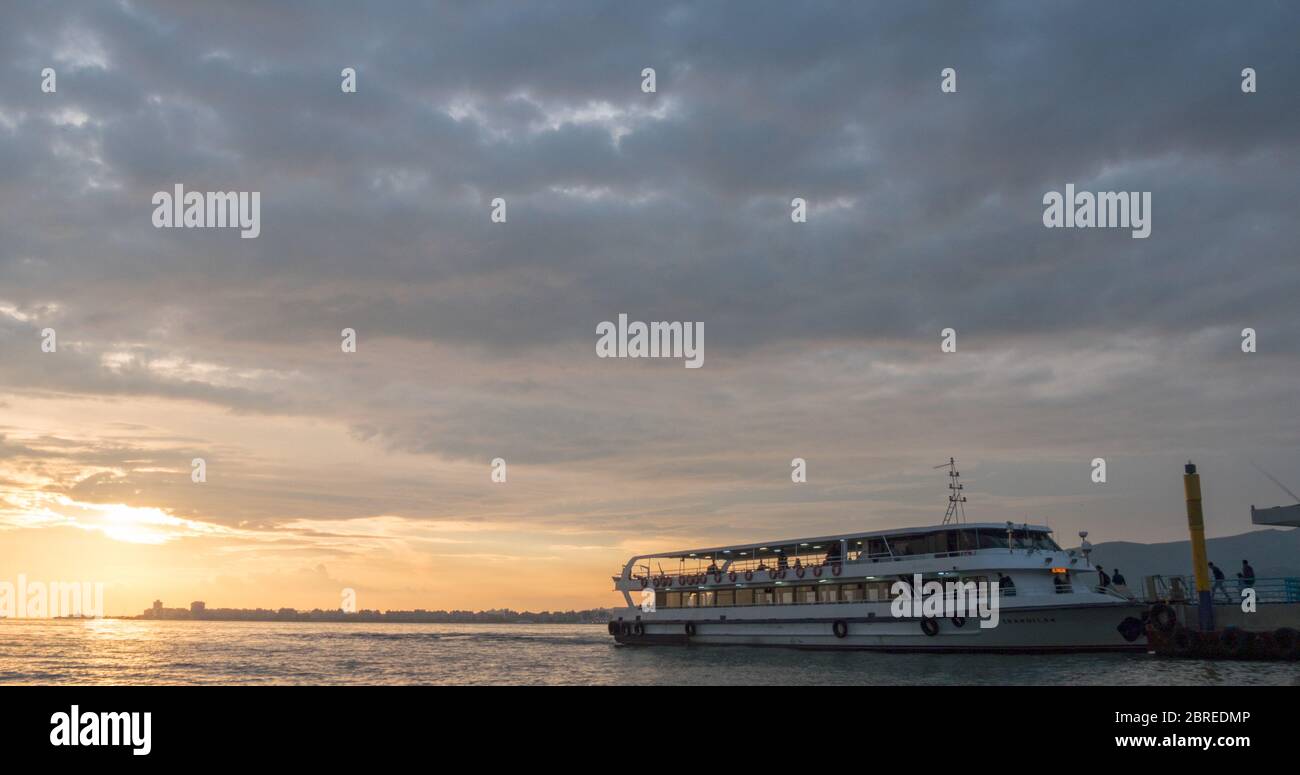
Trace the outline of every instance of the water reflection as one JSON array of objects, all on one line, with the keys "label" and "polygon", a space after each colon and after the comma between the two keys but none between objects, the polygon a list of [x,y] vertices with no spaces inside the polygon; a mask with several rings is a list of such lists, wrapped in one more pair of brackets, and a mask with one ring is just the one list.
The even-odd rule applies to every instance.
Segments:
[{"label": "water reflection", "polygon": [[282,623],[104,620],[0,621],[0,683],[65,684],[533,684],[825,684],[848,685],[935,684],[1135,685],[1140,684],[1300,684],[1300,666],[1295,663],[1247,663],[1165,660],[1141,654],[1053,655],[948,655],[821,652],[744,648],[626,648],[613,646],[603,627],[576,625],[485,625]]}]

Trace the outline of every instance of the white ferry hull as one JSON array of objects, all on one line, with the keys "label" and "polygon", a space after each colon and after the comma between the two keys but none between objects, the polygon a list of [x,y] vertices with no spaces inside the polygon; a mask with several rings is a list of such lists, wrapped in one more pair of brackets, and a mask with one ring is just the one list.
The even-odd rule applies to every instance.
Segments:
[{"label": "white ferry hull", "polygon": [[[802,605],[797,617],[775,618],[759,609],[732,609],[728,615],[715,608],[703,616],[684,616],[701,612],[674,610],[669,617],[632,610],[622,617],[623,623],[613,625],[615,641],[627,645],[728,645],[767,646],[814,649],[944,652],[1041,652],[1146,651],[1145,631],[1139,626],[1145,607],[1139,604],[1106,603],[1085,605],[1003,608],[996,627],[982,628],[978,619],[968,617],[960,628],[950,619],[940,619],[934,636],[926,634],[919,619],[896,619],[876,604]],[[836,622],[842,622],[841,637],[836,635]],[[1126,619],[1134,620],[1121,628]]]}]

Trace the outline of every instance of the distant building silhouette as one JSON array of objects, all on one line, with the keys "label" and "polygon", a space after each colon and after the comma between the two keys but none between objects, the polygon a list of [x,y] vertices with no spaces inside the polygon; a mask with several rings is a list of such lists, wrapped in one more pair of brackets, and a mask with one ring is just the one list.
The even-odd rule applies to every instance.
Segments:
[{"label": "distant building silhouette", "polygon": [[505,623],[522,624],[571,623],[603,624],[611,620],[611,609],[593,609],[578,611],[517,612],[509,609],[499,609],[486,611],[404,610],[362,610],[352,613],[336,610],[317,609],[302,611],[287,607],[276,609],[241,609],[219,608],[207,609],[204,601],[194,601],[189,608],[164,608],[160,599],[150,608],[144,610],[139,618],[168,620],[285,621],[320,622],[396,622],[419,623]]}]

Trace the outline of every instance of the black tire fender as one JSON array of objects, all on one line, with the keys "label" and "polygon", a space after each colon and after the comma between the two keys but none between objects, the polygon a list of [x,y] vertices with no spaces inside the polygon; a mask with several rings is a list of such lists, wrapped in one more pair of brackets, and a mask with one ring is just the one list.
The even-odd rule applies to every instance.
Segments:
[{"label": "black tire fender", "polygon": [[1144,632],[1144,626],[1140,619],[1133,617],[1126,617],[1116,628],[1123,638],[1128,642],[1136,641]]},{"label": "black tire fender", "polygon": [[1178,623],[1176,613],[1173,608],[1163,603],[1154,605],[1150,612],[1150,620],[1157,630],[1168,633],[1172,632]]}]

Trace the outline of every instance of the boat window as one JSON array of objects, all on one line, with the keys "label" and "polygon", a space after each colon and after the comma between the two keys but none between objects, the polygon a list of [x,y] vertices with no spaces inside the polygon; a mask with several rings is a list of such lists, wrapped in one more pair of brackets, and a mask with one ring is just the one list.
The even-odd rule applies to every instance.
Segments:
[{"label": "boat window", "polygon": [[926,548],[925,553],[931,553],[935,554],[951,552],[956,550],[956,538],[953,531],[942,531],[929,534],[926,538],[925,544]]},{"label": "boat window", "polygon": [[774,604],[774,590],[771,588],[754,589],[754,601],[755,605],[770,605]]},{"label": "boat window", "polygon": [[883,581],[870,582],[865,585],[866,591],[866,600],[874,602],[886,601],[891,599],[890,589],[893,582]]},{"label": "boat window", "polygon": [[886,544],[885,539],[877,537],[868,539],[866,543],[866,551],[869,556],[874,557],[883,557],[889,555],[889,549]]},{"label": "boat window", "polygon": [[817,592],[815,586],[802,586],[797,589],[796,601],[799,603],[813,603],[817,602]]},{"label": "boat window", "polygon": [[688,608],[693,608],[698,606],[698,593],[693,591],[689,592],[683,592],[683,607]]},{"label": "boat window", "polygon": [[789,605],[795,603],[794,588],[790,587],[775,587],[776,604],[781,605]]},{"label": "boat window", "polygon": [[1007,534],[1005,530],[982,528],[978,530],[979,549],[1008,549]]},{"label": "boat window", "polygon": [[754,590],[745,588],[747,589],[739,589],[735,590],[735,605],[742,606],[754,605]]},{"label": "boat window", "polygon": [[956,544],[953,551],[969,551],[978,548],[978,538],[976,529],[964,529],[956,532]]},{"label": "boat window", "polygon": [[736,590],[719,590],[716,594],[716,598],[715,602],[717,606],[735,606]]},{"label": "boat window", "polygon": [[926,542],[926,535],[910,535],[890,536],[889,545],[894,555],[902,556],[928,553]]},{"label": "boat window", "polygon": [[864,592],[863,585],[859,583],[840,584],[840,599],[849,602],[856,602],[864,600]]},{"label": "boat window", "polygon": [[663,589],[655,589],[655,607],[656,609],[669,607],[667,605],[667,597],[669,593]]},{"label": "boat window", "polygon": [[838,585],[832,584],[819,584],[816,588],[818,602],[838,602],[839,598],[839,589]]},{"label": "boat window", "polygon": [[670,592],[667,593],[665,607],[670,608],[682,608],[682,594],[679,592]]},{"label": "boat window", "polygon": [[1041,550],[1050,551],[1060,551],[1059,545],[1051,538],[1050,534],[1043,532],[1036,532],[1032,534],[1035,547]]},{"label": "boat window", "polygon": [[698,606],[703,607],[714,607],[716,594],[713,590],[699,592],[699,599]]}]

